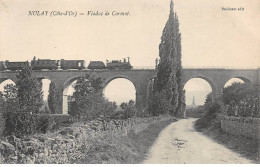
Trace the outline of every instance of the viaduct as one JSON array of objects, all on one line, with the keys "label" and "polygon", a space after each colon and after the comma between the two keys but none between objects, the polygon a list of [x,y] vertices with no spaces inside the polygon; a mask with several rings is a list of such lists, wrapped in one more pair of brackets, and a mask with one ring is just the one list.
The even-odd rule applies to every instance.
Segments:
[{"label": "viaduct", "polygon": [[[98,78],[104,79],[103,90],[109,83],[111,81],[118,78],[123,78],[127,79],[132,82],[135,87],[136,91],[136,104],[137,108],[141,111],[147,107],[147,102],[148,90],[149,84],[152,79],[156,77],[157,72],[155,69],[145,70],[101,70],[100,71],[94,70],[72,70],[40,71],[34,71],[33,74],[35,76],[39,79],[48,79],[55,83],[57,90],[58,94],[57,107],[57,114],[67,114],[68,110],[67,93],[69,85],[78,78],[85,76],[86,74],[93,75]],[[184,84],[188,82],[191,78],[201,78],[207,81],[211,87],[213,94],[213,99],[217,98],[217,97],[222,95],[224,86],[226,82],[233,78],[237,78],[241,79],[245,82],[249,82],[254,85],[258,87],[258,93],[260,96],[260,69],[220,69],[215,68],[201,69],[187,69],[183,69]],[[2,71],[0,74],[0,83],[8,79],[10,79],[15,82],[17,81],[17,71]]]}]

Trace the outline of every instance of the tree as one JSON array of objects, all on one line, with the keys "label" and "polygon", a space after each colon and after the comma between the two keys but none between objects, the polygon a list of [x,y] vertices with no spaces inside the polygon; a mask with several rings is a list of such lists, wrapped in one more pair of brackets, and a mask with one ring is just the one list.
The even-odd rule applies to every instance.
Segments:
[{"label": "tree", "polygon": [[[165,113],[170,113],[173,115],[177,113],[178,111],[182,109],[183,103],[183,87],[182,78],[181,55],[181,35],[179,32],[179,25],[178,18],[176,14],[173,10],[173,3],[171,0],[169,18],[163,31],[162,37],[161,38],[161,42],[159,46],[159,53],[160,61],[158,66],[158,70],[157,77],[155,81],[154,94],[154,99],[164,100],[158,103],[166,105],[163,108]],[[159,110],[159,108],[155,108],[155,110]],[[163,91],[164,95],[161,94]]]},{"label": "tree", "polygon": [[176,73],[178,89],[179,98],[178,99],[178,103],[177,112],[179,112],[184,111],[186,106],[185,101],[185,91],[183,90],[184,86],[183,79],[182,62],[181,60],[182,56],[181,39],[181,33],[179,31],[179,22],[177,14],[175,12],[175,22],[176,38],[176,48],[177,56],[176,54],[177,64],[177,69]]},{"label": "tree", "polygon": [[5,124],[4,111],[3,105],[4,101],[3,98],[3,94],[0,90],[0,136],[3,136],[3,134],[2,134],[5,128]]},{"label": "tree", "polygon": [[120,104],[120,106],[122,109],[126,109],[127,107],[127,103],[124,102]]},{"label": "tree", "polygon": [[18,75],[17,76],[18,80],[16,85],[18,90],[17,95],[19,103],[19,108],[23,110],[24,111],[29,111],[34,113],[38,113],[40,108],[43,104],[43,98],[42,85],[40,81],[32,75],[32,71],[31,67],[27,66],[25,66],[25,68],[21,70],[18,71]]},{"label": "tree", "polygon": [[208,104],[213,102],[213,93],[211,91],[206,97],[205,104]]},{"label": "tree", "polygon": [[56,87],[54,82],[51,82],[49,88],[48,103],[49,109],[52,115],[53,113],[54,115],[56,108],[56,102],[57,98],[56,91]]},{"label": "tree", "polygon": [[238,104],[240,100],[248,98],[252,96],[257,96],[257,88],[252,85],[253,84],[247,83],[238,83],[236,82],[232,84],[232,85],[225,88],[224,87],[223,94],[223,102],[226,104],[231,104],[229,103],[234,102],[236,104]]},{"label": "tree", "polygon": [[18,107],[18,97],[17,99],[18,90],[16,86],[12,84],[8,84],[4,86],[4,90],[1,94],[2,103],[0,103],[2,107],[3,111],[13,112],[17,111]]},{"label": "tree", "polygon": [[119,117],[123,119],[124,119],[132,117],[137,113],[137,108],[136,110],[135,102],[132,100],[131,99],[128,103],[124,102],[120,104],[120,107],[124,110],[116,114],[121,116]]},{"label": "tree", "polygon": [[103,105],[105,110],[104,110],[103,114],[105,117],[109,117],[115,114],[115,110],[116,110],[118,106],[117,106],[116,102],[110,102],[107,100],[105,100],[105,103]]},{"label": "tree", "polygon": [[115,103],[110,102],[104,98],[101,91],[102,91],[102,83],[103,83],[101,78],[95,78],[95,76],[86,75],[85,77],[80,77],[82,78],[77,79],[76,83],[74,87],[75,91],[71,97],[69,114],[82,118],[90,119],[98,117],[105,116],[105,117],[110,116],[117,107]]}]

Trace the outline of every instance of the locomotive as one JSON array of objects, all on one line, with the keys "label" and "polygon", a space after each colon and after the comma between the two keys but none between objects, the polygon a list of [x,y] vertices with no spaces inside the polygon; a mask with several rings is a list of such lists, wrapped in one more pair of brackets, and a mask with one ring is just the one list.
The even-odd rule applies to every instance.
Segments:
[{"label": "locomotive", "polygon": [[112,60],[111,62],[107,61],[107,69],[131,69],[132,67],[129,61],[129,57],[127,57],[128,59],[127,63],[125,57],[122,63],[121,60]]},{"label": "locomotive", "polygon": [[129,57],[128,56],[128,61],[126,61],[125,57],[122,63],[121,60],[112,60],[110,63],[107,59],[106,66],[105,65],[102,61],[90,61],[88,68],[89,69],[111,69],[109,70],[116,69],[132,69],[132,67],[129,61]]},{"label": "locomotive", "polygon": [[[22,69],[26,66],[31,66],[33,71],[34,70],[55,70],[60,69],[65,70],[74,69],[81,70],[86,69],[85,62],[84,60],[67,60],[61,59],[61,60],[41,59],[36,59],[36,57],[35,56],[31,62],[26,61],[22,62],[9,62],[7,59],[4,63],[4,61],[0,61],[0,71],[9,70],[13,71]],[[126,69],[132,69],[132,67],[129,61],[129,56],[127,62],[125,58],[124,59],[122,63],[121,60],[112,60],[110,63],[107,59],[106,65],[101,61],[90,61],[89,65],[88,65],[87,69],[94,70],[103,70],[107,69],[111,70]]]}]

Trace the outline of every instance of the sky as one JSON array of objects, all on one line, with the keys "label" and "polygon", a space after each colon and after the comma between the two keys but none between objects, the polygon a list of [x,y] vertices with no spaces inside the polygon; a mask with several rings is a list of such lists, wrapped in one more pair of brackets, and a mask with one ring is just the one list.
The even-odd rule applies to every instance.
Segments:
[{"label": "sky", "polygon": [[[0,0],[0,61],[8,60],[11,61],[21,61],[32,60],[33,56],[43,59],[84,59],[88,65],[89,60],[115,60],[130,57],[131,64],[136,67],[145,66],[155,66],[155,60],[158,56],[160,39],[164,27],[169,15],[169,8],[170,0],[79,0],[75,1],[71,0],[46,0],[42,1],[28,0]],[[199,67],[221,67],[225,66],[239,68],[260,67],[260,0],[213,0],[174,0],[174,9],[179,18],[180,26],[180,31],[182,35],[182,63],[184,67],[188,66]],[[51,17],[49,16],[29,16],[29,11],[50,11],[58,11],[62,12],[67,11],[85,12],[84,16],[77,15],[76,17],[62,16]],[[86,16],[87,11],[100,12],[110,12],[110,16]],[[112,11],[121,12],[129,12],[130,16],[111,16]],[[244,11],[223,11],[221,7],[228,8],[244,8]],[[199,90],[197,86],[191,84],[191,86],[185,86],[191,91],[195,91]],[[129,88],[125,94],[130,94],[136,91]],[[207,89],[206,85],[202,88]],[[110,93],[114,93],[113,89]]]}]

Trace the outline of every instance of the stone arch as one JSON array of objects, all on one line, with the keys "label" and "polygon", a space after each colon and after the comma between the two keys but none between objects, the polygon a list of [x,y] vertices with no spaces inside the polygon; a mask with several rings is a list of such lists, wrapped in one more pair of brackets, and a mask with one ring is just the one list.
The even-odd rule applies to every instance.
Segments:
[{"label": "stone arch", "polygon": [[0,84],[1,84],[7,80],[10,80],[16,84],[17,81],[11,78],[1,78],[0,80]]},{"label": "stone arch", "polygon": [[246,77],[242,77],[238,76],[239,77],[232,77],[234,78],[238,78],[242,80],[246,83],[248,83],[252,84],[252,81]]},{"label": "stone arch", "polygon": [[63,83],[61,90],[62,88],[62,114],[68,114],[68,90],[70,85],[79,78],[85,77],[83,76],[75,76],[73,77],[72,77],[65,81],[64,84]]},{"label": "stone arch", "polygon": [[113,76],[112,76],[108,78],[105,79],[103,83],[103,88],[102,92],[103,92],[107,85],[112,81],[116,79],[121,78],[129,80],[134,86],[137,93],[138,85],[134,82],[136,81],[134,81],[129,77],[125,75],[115,75]]},{"label": "stone arch", "polygon": [[[4,86],[6,86],[8,84],[12,84],[16,85],[16,83],[13,79],[9,78],[2,78],[4,79],[0,79],[0,91],[4,91]],[[5,81],[8,81],[9,80],[13,83],[6,83],[4,84]]]},{"label": "stone arch", "polygon": [[203,79],[205,81],[210,85],[212,92],[211,92],[213,96],[212,99],[214,102],[216,98],[219,98],[217,97],[222,95],[222,92],[224,90],[218,87],[217,83],[213,82],[214,81],[210,78],[205,76],[200,75],[196,75],[191,77],[190,77],[186,79],[184,79],[183,90],[184,88],[184,87],[189,80],[197,78]]},{"label": "stone arch", "polygon": [[75,76],[71,77],[64,82],[62,86],[62,90],[66,89],[69,85],[70,85],[76,80],[79,78],[85,77],[80,75],[79,76]]},{"label": "stone arch", "polygon": [[224,88],[227,83],[228,82],[232,79],[236,78],[241,80],[245,82],[243,83],[253,84],[251,80],[246,77],[234,76],[235,77],[231,77],[225,80],[223,87]]},{"label": "stone arch", "polygon": [[102,94],[105,95],[105,90],[106,88],[109,84],[110,83],[115,80],[118,79],[124,79],[130,82],[134,87],[134,93],[135,97],[134,102],[135,100],[135,104],[136,106],[139,101],[140,101],[138,96],[139,96],[138,90],[140,90],[140,85],[137,85],[135,81],[134,81],[129,77],[125,75],[119,75],[121,74],[117,75],[116,75],[106,78],[103,83],[103,87]]},{"label": "stone arch", "polygon": [[184,87],[188,81],[190,81],[192,79],[199,78],[205,80],[210,86],[212,90],[213,95],[214,94],[217,92],[217,88],[216,85],[210,78],[203,76],[197,75],[199,76],[193,76],[186,79],[185,79],[183,83],[184,83],[183,86],[183,90],[184,88]]},{"label": "stone arch", "polygon": [[38,81],[39,80],[47,79],[51,81],[53,80],[53,78],[46,75],[46,76],[37,77]]}]

